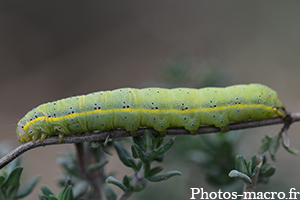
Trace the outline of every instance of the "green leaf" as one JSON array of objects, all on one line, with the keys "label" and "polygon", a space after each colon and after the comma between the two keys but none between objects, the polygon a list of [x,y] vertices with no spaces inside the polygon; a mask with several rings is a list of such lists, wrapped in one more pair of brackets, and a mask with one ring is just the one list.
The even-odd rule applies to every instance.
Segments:
[{"label": "green leaf", "polygon": [[90,141],[90,146],[92,149],[96,149],[102,146],[103,144],[103,142],[93,141],[91,143]]},{"label": "green leaf", "polygon": [[126,187],[127,188],[131,187],[130,186],[130,181],[127,175],[126,174],[123,178],[123,183]]},{"label": "green leaf", "polygon": [[164,157],[164,155],[158,155],[160,156],[156,156],[153,160],[158,162],[162,162]]},{"label": "green leaf", "polygon": [[283,147],[290,153],[295,154],[293,155],[297,155],[299,154],[299,150],[295,149],[294,147],[290,146],[290,140],[287,134],[285,133],[287,132],[283,132],[282,135],[282,141],[281,139]]},{"label": "green leaf", "polygon": [[147,177],[149,176],[153,176],[161,172],[163,169],[162,167],[155,167],[153,168],[148,172]]},{"label": "green leaf", "polygon": [[148,173],[150,169],[150,163],[144,163],[144,177],[147,178],[148,177]]},{"label": "green leaf", "polygon": [[3,198],[3,200],[7,199],[6,195],[5,195],[3,190],[0,186],[0,199],[2,200]]},{"label": "green leaf", "polygon": [[149,161],[149,160],[143,151],[137,144],[134,143],[130,146],[132,146],[133,151],[137,154],[138,158],[142,160],[144,163],[148,163]]},{"label": "green leaf", "polygon": [[252,184],[252,182],[251,178],[247,175],[243,173],[236,170],[231,170],[229,174],[229,177],[234,178],[238,178],[242,180],[248,185]]},{"label": "green leaf", "polygon": [[129,157],[131,158],[127,158],[128,162],[130,162],[131,166],[132,164],[132,168],[134,171],[138,171],[138,167],[135,163],[133,159],[134,158]]},{"label": "green leaf", "polygon": [[[249,173],[248,174],[249,176],[252,172],[252,168],[253,162],[252,164],[252,160],[251,158],[248,162],[247,167]],[[256,164],[255,162],[254,165]]]},{"label": "green leaf", "polygon": [[257,160],[257,156],[254,154],[251,158],[252,162],[252,166],[251,171],[253,171],[256,166]]},{"label": "green leaf", "polygon": [[162,145],[164,137],[160,136],[156,138],[153,144],[154,144],[153,150],[155,148],[158,148]]},{"label": "green leaf", "polygon": [[72,185],[71,185],[67,187],[62,198],[62,200],[73,200],[73,198]]},{"label": "green leaf", "polygon": [[117,186],[125,192],[127,191],[127,187],[119,181],[113,177],[112,176],[108,176],[110,177],[107,177],[106,182],[109,183],[113,184]]},{"label": "green leaf", "polygon": [[259,176],[259,178],[257,182],[257,183],[261,183],[266,184],[269,182],[270,178],[266,177],[263,177]]},{"label": "green leaf", "polygon": [[146,187],[147,183],[147,181],[143,181],[141,182],[135,187],[134,187],[133,191],[136,192],[138,192],[142,190]]},{"label": "green leaf", "polygon": [[140,136],[136,136],[138,137],[133,137],[133,142],[137,145],[144,151],[145,149],[143,143],[143,138]]},{"label": "green leaf", "polygon": [[244,173],[245,174],[249,174],[248,168],[247,167],[247,163],[244,157],[240,155],[239,154],[236,158],[236,169],[240,172]]},{"label": "green leaf", "polygon": [[87,171],[90,172],[94,172],[99,170],[105,166],[108,162],[107,160],[103,162],[94,163],[89,165],[88,164]]},{"label": "green leaf", "polygon": [[147,179],[152,182],[157,182],[166,180],[172,177],[177,175],[181,175],[181,172],[177,171],[171,171],[164,174],[155,176],[148,177]]},{"label": "green leaf", "polygon": [[20,178],[23,168],[24,167],[17,167],[9,174],[1,185],[1,189],[3,189],[6,194],[7,198],[10,199],[16,199],[14,198],[18,195],[17,194],[20,184]]},{"label": "green leaf", "polygon": [[134,160],[132,159],[134,158],[127,158],[127,160],[131,163],[132,167],[134,170],[134,171],[138,171],[138,168]]},{"label": "green leaf", "polygon": [[285,131],[281,134],[282,139],[282,143],[284,147],[289,147],[290,145],[290,141],[289,137]]},{"label": "green leaf", "polygon": [[[132,146],[134,145],[131,145],[131,149],[133,158],[136,158],[134,159],[138,158],[138,154],[137,149]],[[135,144],[136,144],[136,143],[135,142]]]},{"label": "green leaf", "polygon": [[17,194],[17,198],[22,198],[26,196],[31,192],[32,192],[33,189],[37,183],[41,178],[40,176],[36,176],[34,177],[30,180],[19,190]]},{"label": "green leaf", "polygon": [[42,185],[41,188],[42,194],[49,196],[50,195],[54,195],[54,193],[46,186]]},{"label": "green leaf", "polygon": [[252,172],[250,178],[252,179],[259,171],[260,169],[257,165]]},{"label": "green leaf", "polygon": [[270,155],[272,161],[276,162],[274,161],[276,161],[275,155],[270,154],[272,155]]},{"label": "green leaf", "polygon": [[270,163],[266,163],[262,165],[260,169],[261,172],[265,171],[271,164]]},{"label": "green leaf", "polygon": [[291,146],[287,147],[284,148],[290,153],[295,154],[293,155],[298,155],[299,154],[299,150],[298,150]]},{"label": "green leaf", "polygon": [[264,143],[269,140],[270,140],[270,138],[267,134],[264,138],[262,138],[261,142]]},{"label": "green leaf", "polygon": [[89,184],[85,181],[78,181],[73,187],[73,195],[74,199],[78,199],[78,198],[83,196],[87,191],[89,187]]},{"label": "green leaf", "polygon": [[115,193],[111,188],[110,186],[109,188],[109,186],[105,184],[103,188],[105,193],[106,199],[109,200],[116,200],[117,198],[116,194]]},{"label": "green leaf", "polygon": [[58,195],[58,199],[60,199],[61,200],[64,194],[65,190],[65,188],[62,188],[59,193]]},{"label": "green leaf", "polygon": [[20,162],[20,157],[18,157],[15,159],[6,166],[6,170],[10,173],[17,167],[19,166]]},{"label": "green leaf", "polygon": [[146,150],[147,148],[152,149],[152,145],[154,141],[154,139],[151,133],[147,130],[146,129],[143,133],[143,144]]},{"label": "green leaf", "polygon": [[101,146],[103,151],[107,154],[112,156],[113,154],[109,149],[107,145],[103,145]]},{"label": "green leaf", "polygon": [[58,198],[53,195],[49,195],[49,198],[52,200],[58,200]]},{"label": "green leaf", "polygon": [[143,163],[140,159],[137,164],[137,169],[140,170],[142,166]]},{"label": "green leaf", "polygon": [[2,184],[5,179],[5,177],[1,175],[0,178],[0,186]]},{"label": "green leaf", "polygon": [[262,154],[268,150],[269,148],[270,140],[265,140],[262,145],[259,149],[258,153],[261,154]]},{"label": "green leaf", "polygon": [[40,194],[40,200],[51,200],[49,197],[44,194]]},{"label": "green leaf", "polygon": [[271,166],[271,167],[262,173],[262,175],[266,177],[270,177],[275,173],[276,169],[274,166]]},{"label": "green leaf", "polygon": [[156,151],[157,154],[160,155],[164,153],[172,147],[172,146],[175,142],[175,137],[172,138],[164,145],[157,150]]},{"label": "green leaf", "polygon": [[279,142],[279,138],[277,137],[275,137],[271,139],[269,148],[270,154],[275,155],[279,147],[280,143]]},{"label": "green leaf", "polygon": [[175,141],[174,142],[175,138],[175,137],[171,139],[164,145],[157,150],[152,153],[148,156],[148,160],[152,160],[157,156],[161,155],[171,148]]},{"label": "green leaf", "polygon": [[17,167],[9,174],[1,185],[2,188],[7,188],[13,186],[18,186],[18,187],[21,174],[22,173],[23,167]]},{"label": "green leaf", "polygon": [[131,167],[133,167],[131,163],[128,160],[128,158],[132,158],[131,157],[128,151],[119,143],[115,141],[113,142],[115,143],[113,143],[119,157],[122,162],[125,166],[133,168]]}]

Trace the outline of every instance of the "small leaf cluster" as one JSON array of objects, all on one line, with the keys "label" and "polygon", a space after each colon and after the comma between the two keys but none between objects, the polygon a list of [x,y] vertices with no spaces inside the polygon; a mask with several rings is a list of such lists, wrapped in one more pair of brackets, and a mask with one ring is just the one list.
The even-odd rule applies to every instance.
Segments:
[{"label": "small leaf cluster", "polygon": [[[23,171],[23,167],[19,166],[20,164],[20,158],[17,158],[10,163],[0,170],[0,199],[7,200],[14,200],[23,198],[30,194],[38,182],[41,178],[40,176],[35,176],[33,177],[28,181],[20,188],[20,179]],[[0,157],[2,157],[8,153],[11,149],[13,145],[10,141],[1,141],[0,144]]]},{"label": "small leaf cluster", "polygon": [[[58,157],[57,162],[63,169],[65,176],[65,177],[59,180],[59,184],[62,186],[64,186],[66,181],[71,177],[73,182],[85,182],[86,180],[86,178],[81,170],[78,165],[78,162],[74,154],[68,154],[66,155],[62,155]],[[95,172],[103,168],[108,162],[107,160],[103,161],[100,161],[92,163],[86,165],[84,169],[84,172],[89,173]]]},{"label": "small leaf cluster", "polygon": [[68,179],[68,177],[72,177],[72,181],[76,181],[75,182],[78,180],[84,179],[84,177],[82,173],[80,171],[76,157],[71,153],[66,153],[68,154],[58,156],[56,160],[56,161],[61,167],[64,173],[65,178],[64,176],[63,178],[59,180],[59,185],[63,187]]},{"label": "small leaf cluster", "polygon": [[0,181],[0,199],[10,200],[14,200],[18,199],[23,198],[29,194],[33,189],[37,183],[40,179],[40,177],[36,176],[31,179],[20,189],[20,178],[24,167],[16,166],[15,167],[10,173],[10,169],[3,169],[1,170]]},{"label": "small leaf cluster", "polygon": [[262,139],[262,143],[263,143],[259,150],[259,154],[261,154],[267,151],[269,151],[272,160],[275,161],[275,155],[279,148],[281,142],[283,147],[289,152],[295,155],[299,154],[299,151],[291,146],[289,137],[286,132],[287,131],[285,131],[278,133],[274,133],[266,136]]},{"label": "small leaf cluster", "polygon": [[[72,191],[73,195],[72,199],[76,200],[82,198],[82,197],[87,198],[92,198],[95,194],[95,190],[98,189],[98,186],[102,185],[102,176],[105,176],[102,172],[103,167],[109,162],[105,158],[104,153],[101,148],[95,147],[91,147],[91,144],[82,144],[82,151],[77,152],[77,157],[81,157],[82,162],[81,165],[75,155],[71,153],[64,155],[58,156],[57,162],[63,169],[63,176],[59,180],[59,185],[62,187],[66,187],[65,184],[67,181],[72,187],[68,190]],[[63,198],[63,196],[59,196],[56,198]],[[95,179],[95,182],[90,180]],[[44,194],[47,195],[47,193]]]},{"label": "small leaf cluster", "polygon": [[[125,147],[123,147],[119,142],[114,142],[114,146],[121,161],[124,165],[133,169],[134,174],[130,176],[125,175],[122,182],[119,181],[110,175],[106,180],[107,183],[113,184],[117,186],[122,190],[124,196],[130,196],[134,192],[138,192],[142,190],[146,187],[147,181],[154,182],[159,182],[170,178],[176,175],[181,175],[180,171],[171,171],[163,174],[157,175],[159,173],[164,169],[161,167],[155,167],[151,168],[151,164],[153,161],[162,162],[164,153],[171,148],[174,143],[174,138],[170,139],[167,143],[163,144],[163,136],[155,137],[148,131],[146,129],[142,137],[134,137],[133,140],[135,142],[131,144],[132,157]],[[135,159],[139,159],[136,163]]]},{"label": "small leaf cluster", "polygon": [[60,191],[57,197],[54,194],[47,186],[41,186],[41,190],[42,192],[40,195],[40,200],[79,200],[87,191],[87,189],[88,185],[84,182],[79,182],[75,184],[71,185],[70,181],[69,180],[67,186],[63,187]]},{"label": "small leaf cluster", "polygon": [[271,166],[271,164],[266,162],[268,161],[267,160],[265,156],[263,156],[263,161],[259,171],[259,174],[257,183],[261,183],[266,184],[268,183],[271,177],[272,176],[274,175],[276,170],[275,166]]},{"label": "small leaf cluster", "polygon": [[268,183],[268,182],[270,178],[275,172],[275,167],[273,166],[270,167],[270,163],[266,163],[266,159],[264,155],[260,164],[259,160],[256,155],[253,155],[249,161],[247,162],[245,158],[241,155],[237,155],[235,165],[236,165],[235,170],[231,170],[229,174],[229,177],[233,178],[237,178],[243,180],[247,185],[251,185],[252,183],[253,178],[258,174],[258,178],[257,183]]},{"label": "small leaf cluster", "polygon": [[[0,199],[10,200],[14,200],[23,198],[30,194],[38,182],[41,178],[40,176],[35,176],[28,181],[24,186],[20,188],[20,179],[23,169],[23,167],[19,166],[20,162],[20,158],[16,158],[16,159],[5,167],[0,170]],[[5,146],[5,144],[1,143],[0,148],[1,150],[0,155],[4,155],[7,150]]]},{"label": "small leaf cluster", "polygon": [[[75,199],[81,196],[87,192],[89,186],[83,174],[80,170],[76,159],[74,155],[70,154],[67,155],[63,155],[58,157],[57,159],[57,163],[63,168],[64,174],[64,175],[58,182],[61,187],[65,187],[65,183],[70,181],[70,177],[71,177],[73,185],[72,191],[79,195],[74,195]],[[46,196],[49,193],[45,193]]]},{"label": "small leaf cluster", "polygon": [[53,193],[48,187],[44,186],[41,187],[42,193],[41,195],[40,193],[40,200],[73,200],[77,199],[76,197],[74,198],[73,194],[72,185],[69,186],[65,188],[61,189],[57,197],[56,197]]}]

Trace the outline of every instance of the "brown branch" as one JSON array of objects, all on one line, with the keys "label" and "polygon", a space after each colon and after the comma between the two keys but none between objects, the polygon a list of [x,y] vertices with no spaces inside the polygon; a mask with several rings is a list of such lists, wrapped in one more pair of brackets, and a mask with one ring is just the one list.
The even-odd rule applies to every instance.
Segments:
[{"label": "brown branch", "polygon": [[[77,143],[96,141],[104,141],[109,134],[109,139],[121,138],[126,137],[130,137],[131,135],[130,133],[122,129],[117,129],[109,131],[101,132],[97,132],[81,134],[66,136],[63,139],[62,144]],[[281,118],[271,118],[260,120],[254,120],[236,123],[232,123],[228,126],[228,130],[236,130],[250,128],[258,127],[277,124],[288,123],[286,122],[292,123],[300,120],[300,113],[294,113],[283,119]],[[19,156],[29,150],[38,147],[51,145],[55,145],[59,144],[58,140],[58,136],[55,136],[47,138],[42,142],[39,142],[39,140],[33,143],[32,141],[21,145],[0,159],[0,169]],[[190,132],[182,128],[171,128],[166,131],[166,135],[190,135]],[[220,132],[220,129],[213,126],[203,126],[198,129],[197,134],[202,134],[209,133]],[[141,136],[144,130],[147,129],[154,135],[159,135],[159,133],[152,128],[141,128],[136,132],[137,136]]]}]

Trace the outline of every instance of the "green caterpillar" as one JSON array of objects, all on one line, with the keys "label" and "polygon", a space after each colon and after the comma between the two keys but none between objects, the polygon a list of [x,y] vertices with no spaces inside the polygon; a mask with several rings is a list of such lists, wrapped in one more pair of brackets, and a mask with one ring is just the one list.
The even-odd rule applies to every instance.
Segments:
[{"label": "green caterpillar", "polygon": [[282,102],[279,100],[276,92],[266,86],[258,84],[251,84],[249,85],[237,85],[224,88],[204,88],[200,89],[180,88],[171,89],[155,88],[136,89],[132,88],[124,88],[111,91],[103,91],[64,99],[40,105],[29,112],[19,122],[17,128],[17,135],[21,143],[32,141],[39,139],[43,140],[48,136],[55,134],[59,134],[59,141],[61,142],[64,135],[68,135],[89,132],[98,130],[102,131],[119,128],[128,130],[133,136],[138,127],[151,127],[163,134],[166,129],[170,127],[183,127],[194,134],[201,125],[213,125],[222,129],[222,131],[226,131],[230,121],[236,122],[243,121],[250,119],[260,119],[277,116],[282,117],[286,115]]}]

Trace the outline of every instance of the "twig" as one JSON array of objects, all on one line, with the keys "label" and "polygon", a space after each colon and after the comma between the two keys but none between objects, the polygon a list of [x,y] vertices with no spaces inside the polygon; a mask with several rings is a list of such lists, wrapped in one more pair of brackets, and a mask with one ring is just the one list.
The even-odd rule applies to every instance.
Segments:
[{"label": "twig", "polygon": [[[144,173],[145,169],[145,165],[143,162],[142,166],[138,172],[136,172],[133,178],[130,182],[130,186],[135,187],[141,182],[144,180]],[[125,200],[127,199],[132,195],[133,191],[128,191],[130,192],[123,192],[118,196],[117,200]]]},{"label": "twig", "polygon": [[[126,137],[130,137],[131,135],[130,133],[122,129],[117,129],[109,131],[101,132],[97,132],[81,134],[66,136],[63,139],[62,144],[77,143],[96,141],[104,141],[110,133],[110,139],[121,138]],[[250,128],[258,127],[277,124],[287,123],[286,120],[289,120],[289,123],[294,123],[292,122],[300,121],[300,113],[293,113],[287,118],[281,119],[283,118],[271,118],[260,120],[254,120],[236,123],[232,123],[228,126],[228,130],[236,130]],[[58,140],[58,136],[54,136],[52,137],[46,138],[43,142],[39,142],[39,140],[33,143],[32,141],[21,145],[0,159],[0,169],[19,156],[25,152],[31,149],[38,147],[51,145],[55,145],[59,144]],[[171,128],[166,131],[166,135],[190,135],[190,132],[182,128]],[[213,126],[203,126],[198,129],[197,134],[202,134],[209,133],[220,132],[220,129]],[[141,128],[136,132],[137,136],[141,136],[144,130],[147,129],[154,135],[159,135],[159,133],[152,128]]]},{"label": "twig", "polygon": [[[250,185],[245,184],[243,191],[243,196],[242,200],[246,199],[250,199],[249,196],[250,193],[251,195],[251,192],[254,192],[256,188],[257,183],[259,175],[259,171],[252,179],[252,184]],[[261,167],[263,162],[263,157],[264,156],[261,155],[257,156],[256,162],[256,166]]]},{"label": "twig", "polygon": [[76,150],[77,154],[77,160],[78,166],[82,174],[86,175],[85,167],[84,156],[84,151],[83,144],[81,143],[75,143]]}]

